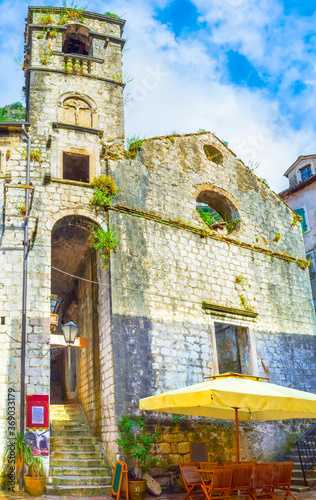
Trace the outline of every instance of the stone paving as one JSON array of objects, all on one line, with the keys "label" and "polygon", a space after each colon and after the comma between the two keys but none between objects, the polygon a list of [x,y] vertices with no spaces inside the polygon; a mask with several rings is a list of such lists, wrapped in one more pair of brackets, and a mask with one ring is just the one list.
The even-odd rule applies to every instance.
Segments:
[{"label": "stone paving", "polygon": [[[32,497],[25,493],[20,493],[4,492],[0,491],[0,500],[27,500],[25,499],[31,500],[37,498],[45,500],[80,500],[82,497],[82,500],[110,500],[110,497],[103,496],[101,497],[89,497],[67,496],[61,496],[43,495],[39,497]],[[298,500],[316,500],[316,489],[308,492],[302,493],[295,493]],[[184,492],[183,494],[164,494],[157,498],[160,500],[182,500],[184,496]],[[153,500],[155,497],[150,496],[146,496],[144,500]]]}]

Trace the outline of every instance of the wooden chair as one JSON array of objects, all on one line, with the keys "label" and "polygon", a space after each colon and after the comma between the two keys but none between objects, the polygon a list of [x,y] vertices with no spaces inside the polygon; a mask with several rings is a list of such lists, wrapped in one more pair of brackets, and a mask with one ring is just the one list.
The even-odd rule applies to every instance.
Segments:
[{"label": "wooden chair", "polygon": [[211,469],[217,466],[217,462],[199,462],[199,467],[202,469]]},{"label": "wooden chair", "polygon": [[285,499],[290,496],[297,500],[295,496],[290,490],[292,475],[292,471],[294,463],[292,462],[276,462],[274,472],[273,491],[274,495],[279,496],[277,495],[282,495]]},{"label": "wooden chair", "polygon": [[251,493],[252,498],[255,500],[262,498],[270,498],[274,499],[276,498],[273,493],[274,464],[275,463],[257,463],[254,467],[254,474],[253,487]]},{"label": "wooden chair", "polygon": [[[217,467],[217,462],[199,462],[199,469],[209,470],[209,471],[213,471],[214,468]],[[209,482],[211,482],[212,481],[213,473],[211,472],[209,474],[203,473],[203,477],[204,481]]]},{"label": "wooden chair", "polygon": [[192,466],[187,466],[187,464],[181,464],[180,469],[184,484],[187,492],[183,500],[186,500],[189,496],[190,500],[194,500],[193,494],[200,492],[200,498],[203,498],[204,496],[201,477],[197,468]]},{"label": "wooden chair", "polygon": [[205,480],[203,476],[206,475],[207,477],[207,472],[203,472],[203,469],[200,469],[199,473],[200,473],[202,480],[202,488],[205,494],[206,500],[210,500],[214,498],[218,498],[219,495],[221,499],[231,496],[230,495],[233,473],[233,467],[226,467],[220,466],[218,467],[214,467],[212,478],[212,480],[210,483]]},{"label": "wooden chair", "polygon": [[240,492],[244,492],[245,495],[251,497],[252,485],[252,481],[254,469],[254,464],[251,463],[247,464],[237,464],[233,466],[233,473],[231,489],[231,496],[237,491],[239,496]]}]

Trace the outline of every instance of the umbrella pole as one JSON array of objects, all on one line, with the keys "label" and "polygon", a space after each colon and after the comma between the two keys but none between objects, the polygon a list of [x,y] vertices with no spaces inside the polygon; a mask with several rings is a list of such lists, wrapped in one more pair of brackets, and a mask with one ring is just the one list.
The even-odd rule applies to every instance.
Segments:
[{"label": "umbrella pole", "polygon": [[235,427],[236,445],[236,463],[239,463],[239,430],[238,413],[238,408],[234,408],[235,412]]}]

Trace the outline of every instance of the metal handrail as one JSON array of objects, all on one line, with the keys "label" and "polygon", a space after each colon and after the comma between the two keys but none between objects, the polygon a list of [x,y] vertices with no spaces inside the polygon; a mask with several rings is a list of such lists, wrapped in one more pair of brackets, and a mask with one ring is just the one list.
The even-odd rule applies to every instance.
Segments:
[{"label": "metal handrail", "polygon": [[306,473],[316,462],[316,424],[315,424],[302,434],[294,443],[297,448],[302,470],[305,485],[308,485],[306,478]]}]

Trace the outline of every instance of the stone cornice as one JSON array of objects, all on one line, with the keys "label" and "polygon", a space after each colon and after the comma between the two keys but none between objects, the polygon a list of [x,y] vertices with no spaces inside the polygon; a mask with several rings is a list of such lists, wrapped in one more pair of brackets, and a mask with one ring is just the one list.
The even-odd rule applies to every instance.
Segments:
[{"label": "stone cornice", "polygon": [[[75,76],[94,79],[97,80],[117,86],[122,87],[124,88],[126,84],[117,81],[113,79],[104,77],[100,77],[95,75],[84,73],[79,73],[73,72],[65,73],[65,71],[52,68],[45,68],[37,66],[30,66],[25,72],[38,71],[52,73],[57,73],[62,74],[69,77],[70,76]],[[71,59],[71,56],[68,58]]]},{"label": "stone cornice", "polygon": [[[106,15],[83,10],[82,16],[88,19],[96,19],[102,21],[110,22],[114,24],[118,24],[124,27],[126,21],[122,19]],[[29,8],[29,15],[32,20],[32,12],[39,13],[49,11],[49,12],[53,11],[54,14],[58,14],[63,12],[66,10],[62,7],[53,7],[33,6]]]}]

